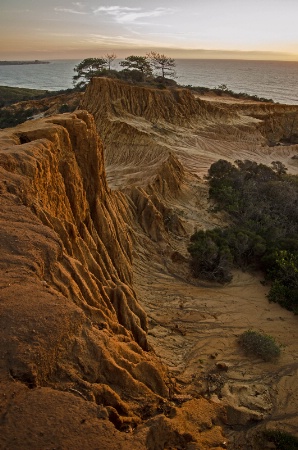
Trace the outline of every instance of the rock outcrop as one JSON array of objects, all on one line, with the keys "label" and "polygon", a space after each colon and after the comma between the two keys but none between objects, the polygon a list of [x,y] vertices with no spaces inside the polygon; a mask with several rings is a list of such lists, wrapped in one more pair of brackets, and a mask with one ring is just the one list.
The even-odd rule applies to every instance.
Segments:
[{"label": "rock outcrop", "polygon": [[[1,133],[1,209],[1,343],[0,376],[8,391],[3,390],[7,405],[2,410],[3,417],[10,416],[10,426],[17,426],[8,410],[15,401],[9,395],[24,396],[26,402],[34,404],[35,398],[39,405],[43,396],[45,420],[48,402],[70,402],[70,392],[77,409],[84,398],[94,402],[93,413],[96,418],[96,404],[110,408],[108,415],[119,429],[123,421],[137,423],[132,412],[140,399],[155,403],[168,396],[163,369],[148,349],[146,337],[147,319],[137,300],[132,285],[130,231],[123,219],[126,214],[125,199],[120,195],[110,193],[106,183],[101,144],[97,136],[91,116],[84,112],[68,116],[59,116],[46,120],[29,123]],[[3,448],[18,448],[6,443]],[[4,431],[8,423],[4,419]],[[19,412],[17,420],[22,420]]]},{"label": "rock outcrop", "polygon": [[[102,78],[94,78],[89,85],[80,106],[92,113],[95,119],[96,125],[104,143],[108,178],[113,188],[121,188],[135,184],[146,188],[154,179],[160,167],[168,158],[170,153],[181,162],[185,170],[200,175],[206,173],[211,163],[221,158],[233,161],[238,159],[239,152],[246,159],[252,159],[269,164],[273,161],[288,155],[287,165],[295,172],[296,163],[290,158],[298,152],[297,140],[298,132],[298,107],[294,106],[255,102],[227,101],[219,97],[210,101],[206,98],[195,95],[187,89],[173,89],[161,90],[129,85],[119,81]],[[287,144],[287,148],[280,148],[280,144]]]},{"label": "rock outcrop", "polygon": [[[158,449],[168,445],[181,445],[185,448],[222,448],[224,440],[219,427],[200,429],[190,425],[189,414],[192,422],[198,422],[206,407],[210,408],[210,421],[216,421],[222,409],[203,400],[194,400],[193,406],[178,411],[174,404],[169,404],[169,395],[173,390],[165,368],[147,345],[147,318],[139,303],[133,286],[132,265],[132,233],[131,226],[134,216],[123,193],[111,191],[107,185],[103,160],[103,148],[96,131],[92,116],[83,110],[74,113],[28,122],[13,129],[6,129],[0,133],[0,218],[1,222],[0,323],[0,379],[1,385],[0,408],[0,448],[14,450],[38,450],[42,448],[81,449]],[[172,181],[177,188],[178,181],[168,180],[164,187],[158,178],[156,182],[163,191]],[[171,158],[167,164],[176,164]]]},{"label": "rock outcrop", "polygon": [[[274,308],[267,303],[265,287],[261,288],[259,278],[241,273],[229,287],[199,285],[189,275],[187,247],[190,236],[195,229],[206,229],[227,225],[227,216],[213,213],[208,200],[208,187],[204,177],[211,164],[221,158],[233,162],[240,159],[257,161],[267,165],[280,160],[293,175],[298,173],[297,117],[298,107],[212,96],[201,97],[183,89],[156,90],[106,79],[92,79],[81,105],[94,115],[97,129],[103,139],[108,182],[112,189],[127,194],[134,234],[136,290],[141,293],[142,303],[149,316],[149,341],[169,367],[177,382],[176,388],[193,396],[206,395],[227,407],[228,423],[235,428],[226,430],[233,443],[230,448],[252,449],[255,435],[261,432],[265,420],[267,426],[279,426],[297,435],[297,415],[287,403],[288,396],[294,397],[295,383],[289,386],[281,374],[290,372],[293,380],[297,371],[297,348],[293,343],[297,328],[290,317],[282,318],[282,312],[275,311],[277,321],[270,327],[271,317],[264,319]],[[236,335],[251,326],[264,330],[289,346],[283,362],[269,369],[240,355]],[[221,375],[213,360],[218,355],[234,368]],[[286,320],[286,327],[277,326],[278,320]],[[266,380],[260,389],[256,387],[260,379]],[[243,301],[243,312],[237,305],[237,301]],[[243,385],[247,386],[247,396],[243,396]],[[260,402],[260,392],[264,392],[264,403]],[[236,304],[234,312],[229,313],[232,304]],[[292,335],[284,333],[289,325]],[[253,295],[248,294],[250,287]],[[229,392],[236,393],[234,398]]]},{"label": "rock outcrop", "polygon": [[[124,450],[184,448],[188,450],[227,447],[220,426],[225,419],[219,398],[214,403],[202,398],[203,386],[198,379],[201,366],[205,364],[196,348],[202,344],[190,338],[198,333],[194,320],[202,321],[207,313],[191,316],[198,306],[197,292],[194,285],[194,306],[186,310],[185,285],[178,282],[186,279],[188,237],[196,226],[207,227],[220,222],[207,211],[206,186],[201,178],[212,162],[220,158],[231,160],[245,158],[269,163],[280,158],[295,172],[297,124],[297,108],[280,105],[237,104],[230,106],[197,98],[186,89],[160,90],[128,85],[114,80],[92,79],[82,102],[83,110],[33,121],[0,132],[0,219],[1,223],[0,294],[0,448],[12,450],[34,450],[58,448]],[[170,285],[173,274],[174,323],[166,323],[168,304],[162,291],[161,297],[155,298],[157,274],[162,274]],[[173,361],[174,373],[179,373],[187,356],[189,367],[179,386],[148,343],[156,343],[158,348],[170,346],[168,361]],[[138,297],[142,292],[142,304],[146,305],[146,286],[153,287],[148,294],[149,303],[158,305],[151,318],[152,336],[147,336],[148,320]],[[230,411],[229,424],[239,424],[233,415],[243,410],[229,400]],[[186,395],[180,395],[184,379],[192,380],[184,384]],[[229,385],[229,392],[239,392]]]}]

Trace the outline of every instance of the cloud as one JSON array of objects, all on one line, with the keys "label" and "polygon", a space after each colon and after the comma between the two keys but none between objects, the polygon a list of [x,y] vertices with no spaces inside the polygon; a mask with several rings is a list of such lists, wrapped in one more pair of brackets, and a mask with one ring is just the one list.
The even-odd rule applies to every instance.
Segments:
[{"label": "cloud", "polygon": [[92,45],[103,45],[118,48],[138,48],[143,47],[141,48],[147,47],[149,48],[153,46],[155,48],[156,46],[156,42],[146,39],[141,39],[135,38],[131,36],[119,35],[112,36],[99,34],[92,34],[83,37],[86,43]]},{"label": "cloud", "polygon": [[175,12],[173,9],[159,7],[153,10],[147,11],[142,10],[142,8],[135,8],[115,6],[103,6],[94,10],[95,15],[100,13],[108,15],[114,17],[115,21],[120,24],[133,24],[137,23],[140,24],[139,19],[145,18],[149,18],[158,17]]},{"label": "cloud", "polygon": [[[84,15],[89,13],[83,11],[79,11],[72,9],[56,7],[54,8],[55,12],[61,12],[66,13],[77,14]],[[78,4],[77,5],[78,7]]]},{"label": "cloud", "polygon": [[103,7],[99,7],[93,12],[106,12],[112,14],[117,14],[117,12],[128,11],[138,11],[142,9],[140,7],[134,8],[127,7],[113,6],[101,6]]}]

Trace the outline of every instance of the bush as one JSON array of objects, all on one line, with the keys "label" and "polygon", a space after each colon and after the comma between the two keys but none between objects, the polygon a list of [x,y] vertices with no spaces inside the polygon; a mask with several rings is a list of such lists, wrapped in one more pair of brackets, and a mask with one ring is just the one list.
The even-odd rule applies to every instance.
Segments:
[{"label": "bush", "polygon": [[35,114],[38,112],[36,108],[31,108],[29,109],[24,109],[18,110],[14,112],[9,110],[1,109],[0,112],[0,129],[4,128],[13,127],[14,127],[28,120]]},{"label": "bush", "polygon": [[231,271],[233,266],[243,269],[248,268],[258,268],[258,261],[266,251],[266,244],[264,240],[255,233],[237,226],[223,229],[216,228],[216,229],[204,231],[200,230],[193,235],[188,250],[192,257],[191,264],[192,271],[194,276],[216,281],[221,282],[226,282],[231,281],[232,277]]},{"label": "bush", "polygon": [[78,102],[74,102],[76,103],[68,104],[67,103],[60,105],[60,106],[58,110],[59,114],[68,113],[75,111],[78,106]]},{"label": "bush", "polygon": [[217,231],[219,234],[221,230],[214,230],[210,232],[198,231],[191,238],[191,242],[188,248],[188,250],[192,257],[191,265],[192,271],[194,277],[199,277],[223,283],[231,281],[232,277],[230,272],[233,259],[230,250],[223,239],[222,241],[217,234]]},{"label": "bush", "polygon": [[40,90],[25,88],[12,87],[4,86],[0,86],[0,107],[12,104],[17,102],[29,100],[47,96],[48,91],[44,90]]},{"label": "bush", "polygon": [[270,442],[273,442],[275,445],[277,450],[297,450],[298,448],[298,439],[290,434],[289,433],[277,430],[268,430],[263,432],[263,436]]},{"label": "bush", "polygon": [[276,251],[274,255],[274,264],[270,269],[269,273],[270,277],[273,281],[268,297],[269,301],[277,302],[287,309],[291,310],[298,314],[298,251],[290,252],[286,250]]},{"label": "bush", "polygon": [[287,175],[285,166],[280,161],[272,161],[272,168],[249,160],[238,160],[233,164],[225,160],[220,160],[210,166],[208,173],[209,189],[209,196],[215,203],[214,210],[222,210],[229,214],[230,220],[230,226],[224,229],[216,229],[195,233],[191,238],[191,242],[188,249],[191,255],[191,266],[194,276],[212,279],[224,282],[231,278],[231,268],[236,267],[244,270],[251,269],[264,271],[268,279],[273,283],[268,297],[270,301],[277,302],[288,309],[298,313],[298,177],[293,175]]},{"label": "bush", "polygon": [[273,337],[269,335],[259,333],[255,331],[249,330],[241,335],[239,339],[239,344],[245,349],[246,353],[257,356],[261,358],[265,361],[271,361],[275,359],[280,356],[280,347],[276,343]]}]

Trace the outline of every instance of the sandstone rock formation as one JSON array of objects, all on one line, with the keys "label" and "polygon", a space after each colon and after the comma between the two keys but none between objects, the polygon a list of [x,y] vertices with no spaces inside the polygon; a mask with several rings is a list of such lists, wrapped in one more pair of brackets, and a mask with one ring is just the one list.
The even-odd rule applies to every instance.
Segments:
[{"label": "sandstone rock formation", "polygon": [[[195,229],[204,229],[227,224],[226,216],[213,213],[208,200],[208,187],[204,178],[211,163],[221,158],[232,162],[238,159],[249,159],[269,165],[274,161],[281,161],[291,173],[298,174],[298,107],[233,99],[228,97],[200,96],[185,89],[159,90],[129,85],[114,80],[92,79],[80,106],[94,115],[97,129],[103,139],[108,183],[114,191],[121,191],[127,195],[133,217],[135,286],[149,318],[149,341],[163,360],[167,363],[181,393],[194,396],[206,395],[227,408],[229,426],[226,430],[230,438],[230,448],[255,449],[255,437],[263,426],[281,428],[298,435],[297,396],[297,338],[297,319],[277,305],[269,305],[266,296],[269,288],[260,284],[261,278],[252,274],[236,273],[232,284],[226,287],[204,284],[190,277],[187,259],[188,239]],[[237,336],[251,327],[274,336],[284,349],[279,364],[268,366],[244,357],[237,346]],[[218,356],[230,369],[221,374],[211,355]]]},{"label": "sandstone rock formation", "polygon": [[[1,393],[0,398],[0,447],[4,449],[131,449],[154,449],[182,446],[186,448],[221,448],[224,440],[219,427],[213,429],[212,423],[221,412],[221,408],[204,400],[195,400],[190,419],[187,409],[178,411],[174,404],[169,403],[172,382],[168,377],[165,367],[148,347],[147,336],[147,317],[139,303],[134,289],[132,275],[132,236],[131,224],[134,218],[124,193],[111,191],[107,185],[103,160],[103,148],[96,132],[92,116],[83,110],[75,113],[30,122],[0,132],[0,200],[1,234],[0,319],[1,323],[0,366]],[[202,430],[189,424],[198,420],[206,407],[210,407],[210,425]]]},{"label": "sandstone rock formation", "polygon": [[[155,90],[106,79],[93,79],[84,95],[80,111],[32,121],[0,132],[0,269],[0,448],[9,450],[74,449],[141,450],[238,448],[251,449],[255,431],[264,423],[282,427],[295,433],[297,423],[297,318],[277,305],[268,307],[265,288],[258,277],[240,273],[228,287],[199,284],[189,274],[187,248],[189,236],[194,229],[224,225],[226,218],[209,210],[207,185],[203,178],[211,163],[219,159],[252,159],[269,164],[274,160],[281,160],[293,174],[298,172],[297,107],[197,97],[185,89]],[[237,348],[237,335],[251,325],[276,336],[285,348],[278,366],[248,360]],[[230,445],[221,429],[226,422]]]}]

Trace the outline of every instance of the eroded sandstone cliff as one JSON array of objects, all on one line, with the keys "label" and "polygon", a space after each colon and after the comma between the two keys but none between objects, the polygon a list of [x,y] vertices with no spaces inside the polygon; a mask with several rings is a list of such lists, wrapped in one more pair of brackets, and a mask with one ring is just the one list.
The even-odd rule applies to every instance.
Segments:
[{"label": "eroded sandstone cliff", "polygon": [[[153,180],[160,166],[168,157],[170,153],[179,159],[185,169],[196,174],[205,174],[211,163],[221,158],[233,161],[241,154],[242,157],[268,163],[275,159],[283,158],[288,154],[287,164],[294,172],[297,164],[290,158],[297,153],[298,119],[298,106],[282,105],[267,103],[238,101],[234,99],[200,97],[186,89],[160,90],[128,85],[122,82],[101,78],[94,78],[89,85],[80,106],[92,113],[95,119],[96,125],[104,143],[108,177],[113,188],[121,188],[135,184],[145,186]],[[280,144],[287,144],[287,149],[280,148]]]},{"label": "eroded sandstone cliff", "polygon": [[[221,408],[204,400],[193,400],[192,408],[177,409],[168,399],[173,396],[173,388],[164,366],[148,347],[147,336],[147,319],[134,291],[132,275],[132,224],[135,212],[130,209],[126,196],[120,192],[111,192],[106,181],[102,145],[96,132],[92,116],[84,111],[31,122],[0,132],[0,217],[1,223],[0,332],[1,336],[0,355],[1,408],[0,413],[0,447],[4,449],[103,449],[154,449],[182,446],[186,448],[222,448],[223,439],[220,428],[211,423],[217,423]],[[209,408],[207,428],[198,418]],[[165,190],[163,178],[155,180],[161,190]],[[168,164],[176,164],[170,159]]]},{"label": "eroded sandstone cliff", "polygon": [[[189,271],[187,249],[189,237],[195,229],[205,229],[227,225],[227,217],[213,212],[208,199],[208,187],[204,178],[211,163],[221,158],[231,161],[249,159],[269,165],[276,160],[282,161],[290,173],[298,174],[298,148],[297,141],[298,107],[240,100],[227,97],[199,96],[186,90],[157,90],[129,85],[114,80],[92,79],[81,105],[94,115],[97,129],[103,138],[108,182],[113,191],[121,191],[127,195],[133,220],[135,286],[149,318],[149,341],[169,367],[179,391],[193,397],[207,396],[227,408],[231,449],[253,450],[265,447],[258,438],[265,427],[281,428],[297,435],[297,380],[297,319],[277,305],[268,304],[266,296],[269,286],[262,286],[258,275],[235,273],[234,281],[228,287],[207,285],[191,278]],[[269,334],[284,346],[280,363],[269,366],[248,358],[239,351],[237,340],[241,332],[253,328]],[[221,374],[219,366],[228,369]]]},{"label": "eroded sandstone cliff", "polygon": [[[185,448],[189,450],[225,448],[227,444],[220,427],[225,420],[222,405],[227,408],[232,440],[248,449],[254,435],[254,423],[265,418],[295,431],[296,413],[286,399],[295,399],[295,383],[288,387],[287,376],[296,374],[295,317],[264,302],[266,287],[260,287],[259,280],[238,275],[235,284],[221,289],[198,287],[189,276],[186,247],[190,235],[196,227],[205,228],[222,225],[225,219],[209,210],[207,185],[202,178],[211,163],[218,159],[252,159],[266,163],[280,159],[292,173],[297,173],[297,107],[197,98],[186,90],[157,90],[105,79],[92,79],[81,105],[95,117],[83,110],[31,122],[0,133],[0,196],[1,244],[0,309],[1,334],[0,357],[0,447],[7,449],[147,449],[152,450]],[[257,325],[287,343],[279,366],[267,368],[255,361],[254,365],[237,350],[236,337],[253,317]],[[222,374],[216,365],[219,358],[228,360],[228,373]],[[277,397],[270,390],[274,384]],[[248,289],[249,301],[244,296]]]}]

